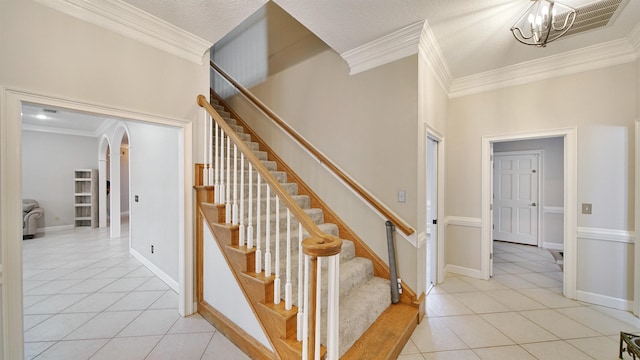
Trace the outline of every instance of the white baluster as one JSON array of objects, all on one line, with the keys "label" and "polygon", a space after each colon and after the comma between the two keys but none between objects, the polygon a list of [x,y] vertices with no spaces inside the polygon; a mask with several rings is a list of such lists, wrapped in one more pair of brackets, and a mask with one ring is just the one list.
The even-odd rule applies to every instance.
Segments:
[{"label": "white baluster", "polygon": [[280,274],[280,243],[279,245],[280,237],[279,214],[279,196],[275,195],[275,207],[276,211],[275,220],[275,267],[274,292],[274,304],[279,304],[281,300],[281,292],[280,287],[281,283]]},{"label": "white baluster", "polygon": [[322,282],[322,268],[321,266],[323,258],[321,257],[317,257],[317,268],[316,275],[317,273],[316,299],[316,308],[315,331],[315,342],[314,346],[315,352],[314,359],[320,359],[320,351],[321,330],[322,308],[321,306],[322,292],[321,286]]},{"label": "white baluster", "polygon": [[302,225],[299,221],[298,230],[298,300],[297,329],[297,340],[302,342],[303,338],[304,329],[307,327],[304,324],[304,312],[306,308],[306,300],[304,300],[304,296],[306,289],[306,275],[304,272],[308,268],[304,267],[304,256],[302,246],[303,233],[303,229]]},{"label": "white baluster", "polygon": [[231,168],[231,154],[232,144],[231,140],[229,136],[227,136],[227,147],[226,162],[227,160],[226,169],[227,173],[226,174],[226,179],[227,183],[226,185],[225,208],[225,222],[230,224],[232,217],[231,219],[232,214],[231,203],[231,172],[230,174]]},{"label": "white baluster", "polygon": [[204,113],[203,124],[203,177],[202,181],[203,181],[202,185],[208,185],[209,181],[209,174],[207,160],[207,153],[208,155],[207,146],[208,142],[207,141],[207,134],[208,130],[207,117],[208,114],[206,109],[203,108]]},{"label": "white baluster", "polygon": [[215,152],[214,157],[214,177],[215,175],[214,184],[214,203],[220,203],[220,179],[219,174],[220,170],[219,157],[219,131],[219,126],[217,122],[215,124],[215,144],[214,148]]},{"label": "white baluster", "polygon": [[225,202],[226,187],[225,178],[225,159],[224,155],[225,143],[225,136],[224,131],[221,127],[220,132],[220,185],[219,204],[224,204]]},{"label": "white baluster", "polygon": [[260,273],[262,270],[262,263],[261,240],[261,176],[258,172],[257,177],[257,200],[256,223],[256,245],[257,247],[255,255],[255,262],[256,260],[255,271],[256,273]]},{"label": "white baluster", "polygon": [[254,245],[253,232],[253,176],[252,172],[253,172],[251,163],[250,162],[248,167],[249,175],[249,180],[248,178],[249,186],[248,214],[247,235],[247,247],[252,249]]},{"label": "white baluster", "polygon": [[232,224],[237,225],[238,223],[238,176],[238,156],[237,145],[233,143],[233,192],[232,215]]},{"label": "white baluster", "polygon": [[208,164],[209,172],[208,170],[209,182],[207,185],[214,185],[214,179],[213,156],[213,124],[214,122],[212,117],[207,112],[208,116],[208,120],[209,128],[207,132],[208,138],[207,150],[209,154],[208,159]]},{"label": "white baluster", "polygon": [[327,354],[326,358],[329,360],[337,360],[339,356],[339,275],[339,254],[327,258],[329,262],[328,271],[328,297],[327,320]]},{"label": "white baluster", "polygon": [[270,219],[271,215],[270,211],[270,187],[268,183],[266,189],[266,203],[265,226],[265,271],[265,277],[270,277],[272,272],[271,269],[271,260],[270,239],[270,234],[271,228]]},{"label": "white baluster", "polygon": [[291,213],[288,207],[286,210],[286,228],[287,226],[286,235],[286,248],[285,252],[286,260],[286,271],[285,294],[285,309],[289,311],[292,307],[292,294],[291,271]]},{"label": "white baluster", "polygon": [[[302,330],[302,358],[307,360],[309,356],[308,352],[309,346],[308,341],[309,343],[309,312],[303,313]],[[303,298],[304,309],[308,309],[309,305],[309,273],[310,261],[309,256],[305,255],[304,256],[304,300]],[[300,248],[300,252],[303,253],[302,248]]]},{"label": "white baluster", "polygon": [[244,157],[244,153],[241,152],[240,157],[240,195],[239,204],[240,208],[239,213],[239,241],[240,245],[245,245],[245,235],[244,212],[244,162],[245,158]]}]

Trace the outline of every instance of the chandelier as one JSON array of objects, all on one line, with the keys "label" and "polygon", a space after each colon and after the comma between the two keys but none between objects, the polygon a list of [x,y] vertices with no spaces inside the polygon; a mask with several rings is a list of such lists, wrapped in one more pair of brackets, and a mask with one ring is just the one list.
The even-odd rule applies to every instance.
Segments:
[{"label": "chandelier", "polygon": [[523,44],[541,47],[545,47],[547,43],[556,40],[567,32],[572,26],[576,17],[576,9],[552,0],[532,0],[534,3],[516,22],[510,29],[516,39]]}]

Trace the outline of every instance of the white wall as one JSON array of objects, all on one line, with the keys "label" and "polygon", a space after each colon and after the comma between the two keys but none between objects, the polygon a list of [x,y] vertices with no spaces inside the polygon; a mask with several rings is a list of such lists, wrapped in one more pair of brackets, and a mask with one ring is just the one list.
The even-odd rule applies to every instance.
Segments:
[{"label": "white wall", "polygon": [[[63,103],[70,108],[93,108],[107,109],[110,114],[125,113],[146,121],[175,124],[191,130],[191,122],[196,122],[193,128],[196,132],[205,116],[196,103],[197,94],[208,94],[208,62],[194,63],[98,26],[62,13],[30,0],[1,0],[0,5],[0,102],[4,106],[4,96],[23,98],[27,97],[36,103],[53,99],[60,107]],[[7,245],[18,240],[20,221],[1,221],[2,247],[12,249],[12,254],[3,253],[4,280],[18,278],[20,273],[20,261],[7,262],[8,257],[19,253],[19,244]],[[20,310],[13,305],[21,303],[21,282],[12,280],[3,284],[5,312],[4,322],[17,324]],[[184,155],[188,169],[178,169],[191,184],[191,161],[202,161],[200,151],[191,159],[193,149],[202,148],[197,136],[191,142],[191,134],[185,134],[184,146],[188,147]],[[5,138],[0,146],[0,156],[5,164],[19,172],[12,157],[18,156],[21,140],[19,134],[8,144]],[[11,131],[20,120],[12,102],[0,114],[1,128]],[[8,335],[12,340],[4,345],[5,353],[14,354],[17,359],[22,352],[22,336],[20,331]],[[0,202],[4,211],[18,204],[16,199],[3,191],[0,195]],[[180,236],[187,248],[192,240],[191,223]],[[185,213],[188,218],[191,213],[190,198],[185,197]],[[2,184],[6,184],[7,176],[2,174]],[[22,192],[17,184],[16,193]],[[182,189],[184,195],[191,194]]]},{"label": "white wall", "polygon": [[494,143],[494,154],[499,155],[500,152],[512,151],[535,150],[543,150],[540,182],[543,191],[539,198],[539,202],[542,227],[542,232],[540,238],[544,247],[552,246],[556,249],[561,248],[564,240],[563,231],[563,212],[564,174],[564,142],[562,137],[553,138],[502,142]]},{"label": "white wall", "polygon": [[[593,215],[578,215],[578,226],[589,240],[578,237],[577,279],[579,291],[627,301],[631,298],[632,290],[633,265],[626,260],[633,247],[629,245],[619,246],[614,243],[624,243],[629,231],[634,230],[633,185],[633,152],[634,146],[633,131],[638,95],[636,87],[636,65],[630,63],[492,91],[451,99],[449,105],[446,176],[447,176],[446,205],[447,215],[479,219],[481,215],[481,142],[483,136],[490,136],[577,127],[578,183],[569,186],[577,186],[578,203],[588,202],[593,204]],[[462,232],[447,231],[447,256],[450,263],[479,270],[480,260],[480,228],[473,227]],[[612,279],[619,279],[627,285],[611,286]],[[607,237],[617,241],[601,244]],[[579,204],[565,204],[578,208]],[[606,236],[595,235],[603,231]]]},{"label": "white wall", "polygon": [[44,210],[44,217],[39,219],[37,228],[47,228],[74,225],[74,169],[97,169],[97,139],[93,137],[47,133],[34,131],[23,131],[22,144],[22,190],[23,198],[35,199]]},{"label": "white wall", "polygon": [[[179,138],[182,132],[175,128],[127,122],[127,126],[129,130],[130,189],[131,206],[130,211],[130,225],[131,247],[177,283],[178,279],[178,244],[181,237],[179,226],[181,219],[179,211],[181,206],[178,195],[181,191],[179,184],[179,175],[181,170]],[[138,203],[133,199],[138,195]],[[155,247],[151,254],[151,245]]]}]

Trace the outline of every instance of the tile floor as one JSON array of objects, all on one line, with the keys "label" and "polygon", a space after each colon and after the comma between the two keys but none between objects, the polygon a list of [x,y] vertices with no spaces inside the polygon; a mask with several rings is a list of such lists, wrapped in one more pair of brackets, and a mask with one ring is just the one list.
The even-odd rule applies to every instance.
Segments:
[{"label": "tile floor", "polygon": [[62,359],[66,360],[99,359],[247,359],[249,358],[198,314],[183,318],[178,315],[177,294],[128,253],[128,237],[110,239],[107,229],[78,229],[53,233],[43,237],[23,241],[25,359]]},{"label": "tile floor", "polygon": [[426,297],[427,313],[400,355],[399,360],[439,360],[443,359],[482,360],[516,359],[521,360],[575,360],[586,359],[609,360],[618,359],[619,331],[640,332],[640,320],[630,313],[570,300],[562,296],[562,273],[549,252],[535,247],[499,242],[494,243],[494,276],[489,282],[462,276],[450,275]]}]

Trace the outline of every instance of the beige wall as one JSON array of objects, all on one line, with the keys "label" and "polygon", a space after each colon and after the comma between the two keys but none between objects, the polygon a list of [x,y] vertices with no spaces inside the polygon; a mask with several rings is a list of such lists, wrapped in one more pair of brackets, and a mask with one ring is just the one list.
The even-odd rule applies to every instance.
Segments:
[{"label": "beige wall", "polygon": [[199,93],[206,93],[208,89],[208,64],[195,64],[94,25],[88,23],[29,0],[3,0],[0,4],[0,84],[7,87],[13,87],[63,98],[110,106],[116,108],[140,111],[181,119],[196,119],[195,97]]},{"label": "beige wall", "polygon": [[[346,63],[333,51],[327,50],[275,74],[250,90],[314,146],[412,226],[416,227],[417,185],[417,88],[417,55],[352,76]],[[243,101],[236,99],[233,105],[260,135],[312,188],[384,261],[388,261],[384,221],[353,193],[271,124],[257,120],[260,116],[247,108]],[[400,262],[399,275],[415,290],[416,280],[415,247],[398,235],[396,240]],[[407,203],[397,203],[397,190],[407,191]]]},{"label": "beige wall", "polygon": [[[195,102],[197,94],[208,94],[208,64],[195,64],[47,7],[29,0],[1,0],[0,5],[0,89],[20,90],[32,96],[44,95],[52,99],[69,101],[70,107],[75,103],[88,104],[129,113],[143,114],[141,118],[177,121],[194,121],[202,116]],[[7,282],[16,266],[7,267],[5,263],[3,290],[8,293],[12,304],[21,304],[14,299],[21,294],[15,281]],[[6,351],[16,354],[22,346],[18,340],[11,344],[3,344]],[[5,118],[7,109],[2,109],[0,121],[3,125],[17,122],[17,117]],[[10,162],[15,163],[15,156],[8,152],[6,147],[0,147],[3,164],[7,158],[14,156]],[[8,198],[6,193],[0,193],[0,201],[4,204],[13,203],[15,196]],[[6,248],[9,237],[2,236],[2,246]],[[9,313],[20,314],[15,307]],[[192,148],[202,147],[195,142]],[[8,287],[15,285],[14,292]],[[5,296],[5,306],[9,306]]]},{"label": "beige wall", "polygon": [[[449,105],[446,172],[447,181],[446,198],[446,215],[481,218],[481,145],[482,137],[566,128],[577,128],[578,183],[569,186],[577,186],[577,204],[565,204],[578,207],[583,202],[593,204],[593,215],[579,214],[577,220],[579,231],[634,231],[634,220],[634,167],[634,121],[637,111],[638,93],[636,89],[637,64],[629,63],[610,67],[463,97],[451,99]],[[578,290],[621,299],[631,299],[633,265],[626,260],[634,247],[602,243],[602,239],[596,239],[598,246],[607,248],[611,251],[594,251],[593,241],[579,238],[578,243]],[[478,261],[470,261],[480,256],[480,229],[475,233],[458,236],[447,230],[447,243],[456,242],[456,246],[447,246],[448,258],[455,265],[477,269]],[[619,285],[611,285],[612,279],[618,279]],[[591,254],[600,253],[600,257],[592,259]],[[612,251],[617,246],[622,251]]]}]

